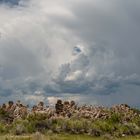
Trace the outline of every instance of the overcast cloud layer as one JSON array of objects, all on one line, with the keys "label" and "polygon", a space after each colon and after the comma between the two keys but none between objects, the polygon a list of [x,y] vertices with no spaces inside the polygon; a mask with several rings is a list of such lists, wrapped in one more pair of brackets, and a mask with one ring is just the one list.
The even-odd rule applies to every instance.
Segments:
[{"label": "overcast cloud layer", "polygon": [[72,99],[82,103],[87,103],[103,105],[109,105],[121,103],[127,103],[134,106],[140,106],[139,97],[140,99],[140,62],[140,38],[140,0],[126,0],[128,1],[117,0],[66,0],[0,0],[0,102],[19,99],[32,104],[40,100],[42,100],[47,103],[53,103],[57,98],[68,99],[68,100]]}]

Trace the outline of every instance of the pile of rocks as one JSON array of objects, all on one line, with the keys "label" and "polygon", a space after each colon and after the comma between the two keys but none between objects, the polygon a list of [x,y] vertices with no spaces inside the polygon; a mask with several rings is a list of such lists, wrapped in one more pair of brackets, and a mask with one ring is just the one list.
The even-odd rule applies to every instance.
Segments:
[{"label": "pile of rocks", "polygon": [[97,118],[103,119],[107,119],[109,117],[108,110],[107,108],[102,107],[88,106],[84,106],[80,107],[80,108],[78,113],[79,117],[91,119],[99,119]]},{"label": "pile of rocks", "polygon": [[38,105],[32,106],[34,107],[30,110],[28,106],[27,105],[23,105],[20,101],[18,101],[15,103],[11,101],[9,101],[7,105],[5,104],[3,104],[0,108],[0,110],[5,112],[9,115],[8,116],[6,119],[10,122],[18,118],[26,118],[28,115],[33,114],[42,114],[48,116],[48,118],[55,118],[59,117],[64,118],[69,118],[74,117],[78,119],[79,118],[83,118],[95,120],[96,119],[102,119],[102,120],[110,118],[113,113],[120,114],[121,114],[123,122],[128,121],[132,119],[137,116],[140,117],[140,113],[136,112],[135,110],[131,108],[127,105],[126,104],[116,105],[110,108],[106,108],[101,106],[91,106],[93,105],[87,106],[88,105],[79,106],[73,101],[66,101],[58,100],[56,104],[55,103],[55,108],[51,108],[48,106],[44,106],[44,104],[43,102],[39,102]]},{"label": "pile of rocks", "polygon": [[121,105],[117,105],[110,108],[110,111],[114,113],[121,114],[122,118],[122,122],[126,122],[131,120],[135,117],[140,117],[140,113],[136,112],[136,111],[126,104],[119,104]]},{"label": "pile of rocks", "polygon": [[61,114],[63,112],[64,106],[62,102],[62,100],[58,100],[56,104],[55,105],[56,112],[57,114]]},{"label": "pile of rocks", "polygon": [[2,120],[4,120],[9,123],[13,121],[15,119],[19,118],[23,118],[27,116],[28,112],[28,106],[26,106],[21,103],[19,102],[21,101],[17,101],[15,104],[13,101],[9,101],[7,104],[3,104],[0,108],[0,110],[1,114],[0,114],[2,118]]}]

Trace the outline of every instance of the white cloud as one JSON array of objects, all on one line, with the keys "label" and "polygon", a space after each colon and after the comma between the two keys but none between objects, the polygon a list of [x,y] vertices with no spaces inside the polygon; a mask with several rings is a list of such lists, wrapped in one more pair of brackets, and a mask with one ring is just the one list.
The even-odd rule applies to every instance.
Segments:
[{"label": "white cloud", "polygon": [[72,74],[67,75],[67,78],[66,76],[65,81],[69,81],[76,80],[80,77],[81,77],[82,73],[82,71],[78,70],[77,71],[70,73]]},{"label": "white cloud", "polygon": [[27,95],[23,98],[26,98],[24,100],[25,102],[31,104],[29,105],[33,105],[40,102],[41,101],[45,101],[45,97],[42,95]]},{"label": "white cloud", "polygon": [[52,97],[54,96],[50,97],[47,97],[47,98],[49,105],[54,105],[57,101],[59,98],[57,97]]}]

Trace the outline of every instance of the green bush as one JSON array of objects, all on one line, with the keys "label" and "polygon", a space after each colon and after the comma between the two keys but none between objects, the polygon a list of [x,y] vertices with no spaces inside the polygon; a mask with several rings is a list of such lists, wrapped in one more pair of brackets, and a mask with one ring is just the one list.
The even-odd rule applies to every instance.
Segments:
[{"label": "green bush", "polygon": [[111,123],[115,123],[113,124],[117,123],[120,123],[121,121],[121,114],[117,113],[113,113],[109,116],[111,117],[107,120]]},{"label": "green bush", "polygon": [[104,133],[110,133],[114,130],[114,126],[110,123],[107,121],[97,121],[95,122],[94,123],[94,128],[95,128],[103,132]]},{"label": "green bush", "polygon": [[5,125],[1,123],[0,124],[0,132],[1,134],[6,132],[7,131]]},{"label": "green bush", "polygon": [[137,117],[133,118],[134,119],[130,121],[133,123],[135,123],[139,128],[140,126],[140,117],[139,116],[135,116]]}]

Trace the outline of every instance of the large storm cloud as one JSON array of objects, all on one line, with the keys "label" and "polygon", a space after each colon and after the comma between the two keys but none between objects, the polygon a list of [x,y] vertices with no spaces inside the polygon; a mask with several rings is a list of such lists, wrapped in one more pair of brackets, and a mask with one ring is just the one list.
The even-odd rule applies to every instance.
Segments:
[{"label": "large storm cloud", "polygon": [[137,0],[129,0],[125,1],[119,0],[107,0],[109,1],[101,0],[76,0],[78,1],[70,0],[39,0],[17,0],[7,1],[2,0],[0,4],[0,77],[0,103],[12,99],[14,100],[21,99],[26,102],[33,103],[40,100],[50,103],[58,98],[73,99],[82,103],[100,104],[109,105],[119,103],[127,103],[134,106],[140,106],[139,98],[140,82],[140,66],[139,62],[140,58],[139,51],[140,53],[140,27],[140,18],[139,14],[140,10],[140,2]]}]

